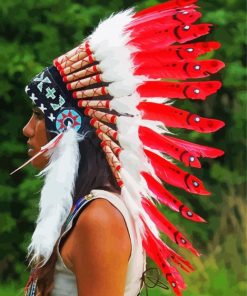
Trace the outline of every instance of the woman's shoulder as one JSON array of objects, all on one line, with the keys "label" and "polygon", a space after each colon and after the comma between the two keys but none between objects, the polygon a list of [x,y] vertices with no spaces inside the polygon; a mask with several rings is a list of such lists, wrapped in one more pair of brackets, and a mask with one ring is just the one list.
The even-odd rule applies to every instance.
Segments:
[{"label": "woman's shoulder", "polygon": [[[123,217],[119,211],[107,200],[103,198],[95,198],[89,202],[80,214],[76,223],[74,226],[70,235],[66,241],[64,247],[69,246],[66,251],[69,255],[69,262],[71,269],[76,275],[78,290],[85,292],[88,286],[90,286],[90,290],[94,289],[98,293],[101,289],[107,290],[115,288],[119,290],[118,295],[123,295],[126,273],[131,252],[131,244],[126,225]],[[109,294],[114,296],[114,290]],[[102,290],[102,295],[105,295]],[[118,268],[116,271],[116,264]],[[114,285],[111,284],[113,280]]]},{"label": "woman's shoulder", "polygon": [[[91,201],[85,208],[79,216],[75,226],[74,227],[73,232],[76,238],[77,243],[86,239],[91,239],[95,241],[100,240],[103,236],[110,242],[116,245],[122,245],[122,247],[130,248],[130,242],[129,235],[125,220],[121,212],[112,202],[105,198],[105,193],[101,196],[99,195]],[[115,196],[116,200],[120,197]]]},{"label": "woman's shoulder", "polygon": [[90,202],[87,206],[82,212],[79,216],[78,221],[77,219],[76,227],[79,232],[81,229],[85,230],[90,229],[107,227],[107,228],[111,227],[115,228],[118,227],[125,226],[124,218],[119,210],[107,199],[103,197],[98,197],[90,201]]},{"label": "woman's shoulder", "polygon": [[78,261],[78,252],[81,252],[82,250],[90,256],[96,257],[94,256],[101,254],[103,259],[106,255],[106,254],[110,252],[112,257],[114,253],[117,253],[128,260],[131,252],[131,243],[125,221],[121,213],[107,200],[103,198],[98,198],[91,201],[89,204],[80,215],[74,228],[72,233],[73,239],[73,252],[76,256]]}]

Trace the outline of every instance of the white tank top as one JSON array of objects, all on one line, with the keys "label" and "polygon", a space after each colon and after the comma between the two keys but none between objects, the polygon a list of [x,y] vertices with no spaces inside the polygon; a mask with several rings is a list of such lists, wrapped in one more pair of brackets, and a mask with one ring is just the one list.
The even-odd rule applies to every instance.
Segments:
[{"label": "white tank top", "polygon": [[[141,285],[141,278],[146,266],[146,258],[145,253],[143,249],[142,244],[140,233],[137,231],[133,221],[125,205],[121,199],[119,195],[115,194],[102,190],[92,190],[93,197],[92,199],[102,198],[110,202],[122,215],[126,223],[130,238],[131,242],[131,255],[128,264],[124,296],[137,296],[140,291]],[[58,260],[55,268],[54,287],[52,291],[51,296],[74,296],[78,295],[77,290],[76,279],[74,273],[68,269],[65,265],[59,252],[59,245],[60,241],[59,239],[58,248]],[[73,222],[73,218],[66,228],[64,233],[69,231],[71,229]]]}]

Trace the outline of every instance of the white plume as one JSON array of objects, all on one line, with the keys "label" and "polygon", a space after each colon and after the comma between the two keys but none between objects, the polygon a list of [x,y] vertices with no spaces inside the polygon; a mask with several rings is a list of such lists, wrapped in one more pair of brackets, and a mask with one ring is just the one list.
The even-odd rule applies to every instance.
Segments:
[{"label": "white plume", "polygon": [[136,108],[140,102],[140,98],[138,94],[136,93],[133,94],[129,96],[123,96],[119,98],[115,98],[110,101],[110,107],[111,109],[116,111],[120,114],[139,115],[140,111]]},{"label": "white plume", "polygon": [[77,176],[80,157],[78,141],[81,139],[73,129],[70,129],[64,133],[63,137],[57,146],[50,153],[50,158],[48,166],[38,175],[41,176],[45,176],[44,184],[41,193],[41,197],[39,206],[40,210],[37,222],[36,228],[33,234],[31,243],[28,249],[28,253],[31,258],[31,262],[36,262],[42,259],[42,264],[45,264],[51,255],[55,244],[60,235],[61,229],[70,212],[73,202],[73,194],[76,176]]},{"label": "white plume", "polygon": [[138,51],[133,46],[129,46],[128,43],[130,40],[130,33],[126,29],[133,19],[133,8],[116,14],[112,15],[107,19],[101,22],[88,39],[90,44],[90,47],[94,53],[95,58],[100,62],[99,65],[102,72],[103,81],[112,82],[108,87],[109,94],[115,97],[119,97],[131,95],[135,90],[137,86],[143,82],[144,77],[133,75],[134,66],[132,62],[132,53]]}]

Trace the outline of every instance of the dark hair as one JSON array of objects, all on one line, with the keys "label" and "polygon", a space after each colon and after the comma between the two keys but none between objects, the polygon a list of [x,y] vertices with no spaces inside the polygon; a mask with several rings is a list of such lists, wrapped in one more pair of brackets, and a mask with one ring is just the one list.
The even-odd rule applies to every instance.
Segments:
[{"label": "dark hair", "polygon": [[75,185],[74,201],[83,196],[89,194],[91,190],[96,189],[102,189],[114,192],[119,192],[120,189],[116,181],[106,160],[105,155],[100,146],[100,142],[96,135],[95,131],[88,131],[85,137],[79,144],[80,153],[81,157],[78,172],[78,174]]}]

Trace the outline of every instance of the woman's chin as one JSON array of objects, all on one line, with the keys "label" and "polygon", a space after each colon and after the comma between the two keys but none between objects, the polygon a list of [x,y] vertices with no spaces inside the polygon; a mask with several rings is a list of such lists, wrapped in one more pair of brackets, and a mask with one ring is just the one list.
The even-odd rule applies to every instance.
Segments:
[{"label": "woman's chin", "polygon": [[31,165],[35,168],[39,170],[41,170],[45,168],[48,162],[46,159],[46,162],[42,161],[39,161],[38,158],[36,159],[32,161],[31,160]]},{"label": "woman's chin", "polygon": [[[47,156],[43,155],[41,155],[36,158],[35,158],[31,161],[31,165],[35,168],[41,170],[45,168],[49,161],[49,157],[48,159]],[[30,158],[34,156],[34,155],[39,152],[37,152],[33,149],[29,149],[28,152],[28,154]]]}]

